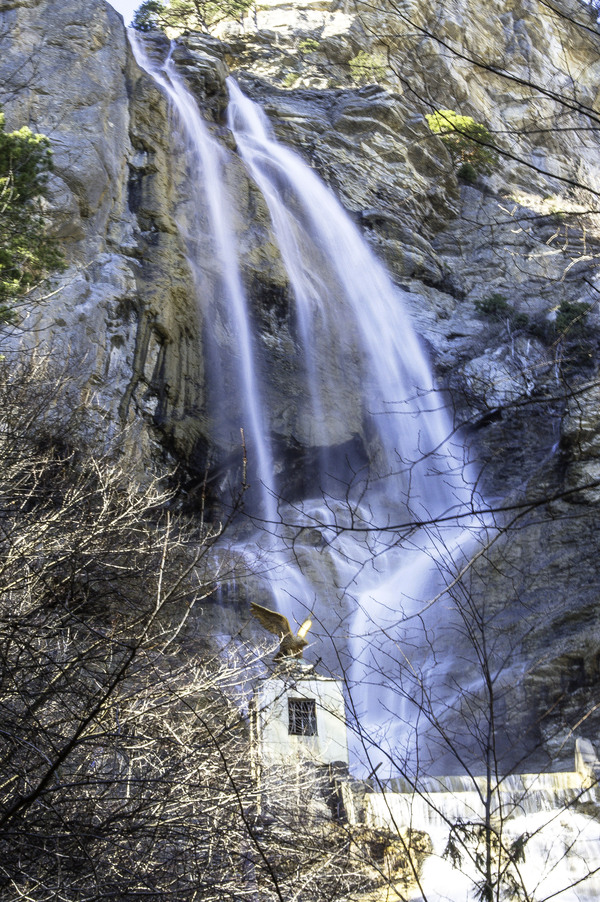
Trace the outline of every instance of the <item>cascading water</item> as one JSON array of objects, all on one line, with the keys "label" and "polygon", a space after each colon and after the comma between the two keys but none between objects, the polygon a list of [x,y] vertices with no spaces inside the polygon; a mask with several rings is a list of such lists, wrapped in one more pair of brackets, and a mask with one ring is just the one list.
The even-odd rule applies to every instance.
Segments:
[{"label": "cascading water", "polygon": [[[355,611],[349,623],[353,699],[360,709],[362,727],[368,724],[382,739],[378,726],[392,722],[391,739],[395,745],[410,713],[404,703],[399,710],[397,676],[399,658],[397,638],[411,648],[411,667],[422,667],[423,617],[431,630],[431,618],[423,614],[423,603],[436,585],[435,570],[457,560],[470,542],[475,518],[468,517],[461,525],[454,515],[471,511],[473,491],[461,455],[451,444],[452,427],[427,362],[404,308],[403,297],[334,196],[300,157],[277,142],[262,111],[243,94],[233,79],[229,78],[229,123],[240,153],[267,202],[275,236],[288,272],[300,324],[300,336],[309,382],[310,416],[320,430],[320,442],[333,447],[338,427],[336,417],[347,418],[349,414],[342,401],[329,420],[323,417],[330,397],[343,399],[349,368],[357,369],[362,387],[362,412],[371,435],[371,466],[365,483],[338,482],[337,497],[326,468],[333,462],[325,459],[319,481],[328,498],[303,502],[303,511],[315,524],[332,523],[347,526],[350,514],[360,534],[337,535],[330,550],[347,591],[355,597]],[[391,549],[384,531],[375,542],[364,540],[359,528],[401,521],[433,522],[432,529],[415,528],[404,540],[401,548]],[[385,672],[392,678],[390,686],[382,676]]]},{"label": "cascading water", "polygon": [[[585,810],[587,805],[595,806],[596,789],[587,790],[579,774],[572,772],[540,775],[522,775],[503,782],[492,798],[491,830],[506,851],[523,847],[524,854],[516,856],[512,863],[506,854],[499,871],[504,870],[503,892],[492,897],[536,902],[555,898],[561,902],[596,902],[600,889],[600,874],[597,870],[597,850],[600,839],[600,826],[594,815]],[[426,892],[407,893],[402,897],[411,902],[463,902],[470,902],[479,895],[473,890],[482,884],[483,837],[471,829],[486,822],[481,782],[465,778],[463,786],[454,785],[446,790],[434,787],[421,793],[372,793],[368,797],[364,821],[369,827],[385,830],[392,822],[411,825],[412,829],[425,832],[432,841],[432,853],[426,860],[421,877],[421,886]],[[447,853],[451,825],[464,824],[464,832],[454,837],[455,847],[461,854],[461,867],[453,867],[452,856]]]},{"label": "cascading water", "polygon": [[[344,397],[340,381],[348,378],[347,365],[328,367],[326,355],[315,360],[315,349],[321,344],[329,348],[329,357],[347,352],[353,337],[360,345],[361,358],[349,365],[361,368],[364,387],[363,409],[374,422],[383,454],[383,476],[404,477],[401,496],[416,519],[438,518],[463,509],[470,499],[470,488],[465,485],[462,462],[458,462],[448,442],[452,430],[441,399],[434,386],[431,372],[404,308],[401,291],[397,290],[336,198],[298,155],[276,142],[264,114],[229,77],[229,124],[242,156],[268,204],[277,243],[286,266],[298,312],[304,359],[308,361],[312,421],[317,423],[324,410],[324,396]],[[331,446],[335,423],[321,422],[325,443]],[[337,412],[342,418],[347,412],[342,406]]]},{"label": "cascading water", "polygon": [[[211,259],[219,261],[212,296],[212,320],[221,320],[235,334],[234,344],[239,351],[237,385],[231,389],[242,398],[245,413],[244,422],[248,423],[249,452],[255,456],[265,516],[273,519],[275,513],[274,500],[273,463],[269,439],[269,428],[264,413],[259,382],[256,374],[254,342],[251,333],[246,294],[243,285],[230,215],[230,206],[226,188],[225,172],[227,161],[226,149],[211,136],[194,100],[178,73],[169,55],[164,63],[157,65],[148,57],[136,31],[129,30],[130,42],[138,63],[156,82],[168,96],[177,118],[177,127],[184,142],[190,173],[189,189],[191,202],[197,211],[207,207],[210,227],[208,233],[201,230],[187,231],[180,222],[188,252],[188,260],[198,286],[203,285]],[[224,398],[214,396],[212,406],[214,412],[225,409]],[[212,241],[213,247],[205,246]]]},{"label": "cascading water", "polygon": [[[276,142],[261,111],[230,81],[229,123],[242,158],[266,202],[272,222],[272,233],[288,273],[291,300],[296,306],[298,369],[306,388],[298,392],[296,421],[304,446],[312,449],[312,473],[306,475],[307,494],[286,499],[277,484],[271,438],[275,431],[274,414],[266,402],[271,374],[259,356],[232,227],[235,216],[226,186],[228,150],[211,135],[195,103],[170,59],[158,66],[149,59],[135,34],[131,40],[139,63],[169,97],[189,168],[188,203],[197,217],[207,210],[206,229],[181,227],[204,306],[212,306],[207,321],[224,324],[233,334],[237,353],[229,364],[236,374],[228,393],[212,392],[212,415],[216,431],[247,423],[248,453],[263,492],[252,517],[268,526],[245,538],[242,550],[248,560],[260,560],[274,602],[294,623],[311,611],[315,622],[311,652],[334,670],[344,669],[363,737],[376,738],[377,754],[396,753],[407,737],[412,711],[406,688],[399,692],[404,671],[426,678],[431,645],[439,642],[446,664],[437,668],[439,702],[448,704],[445,678],[454,665],[447,633],[452,614],[425,604],[438,591],[472,539],[472,490],[459,448],[451,446],[452,428],[425,357],[406,314],[402,296],[333,195],[299,157]],[[217,341],[208,376],[220,373]],[[206,290],[207,272],[213,280],[212,293]],[[225,415],[234,394],[234,414]]]}]

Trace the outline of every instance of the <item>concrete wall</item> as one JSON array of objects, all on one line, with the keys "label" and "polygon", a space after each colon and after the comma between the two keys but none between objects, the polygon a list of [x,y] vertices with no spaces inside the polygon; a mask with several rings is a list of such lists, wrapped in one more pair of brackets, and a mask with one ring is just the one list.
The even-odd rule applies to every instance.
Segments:
[{"label": "concrete wall", "polygon": [[[348,764],[348,749],[344,702],[341,681],[321,676],[304,665],[296,665],[292,668],[280,670],[258,687],[255,694],[253,716],[257,749],[263,764],[288,763],[303,761],[317,765],[325,765],[337,762]],[[289,735],[288,701],[290,699],[311,699],[315,701],[317,728],[316,735]]]}]

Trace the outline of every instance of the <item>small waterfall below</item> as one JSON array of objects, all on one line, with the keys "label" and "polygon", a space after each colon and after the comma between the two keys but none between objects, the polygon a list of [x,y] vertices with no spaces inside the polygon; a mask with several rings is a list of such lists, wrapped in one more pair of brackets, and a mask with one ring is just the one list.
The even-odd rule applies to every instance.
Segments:
[{"label": "small waterfall below", "polygon": [[[406,312],[405,299],[329,189],[300,157],[277,142],[262,111],[229,79],[229,123],[239,154],[268,209],[273,236],[288,274],[290,304],[294,304],[297,394],[293,419],[309,462],[301,478],[306,491],[288,497],[279,484],[273,442],[279,428],[269,402],[275,374],[261,349],[240,268],[235,205],[227,183],[232,154],[211,133],[170,56],[161,65],[150,60],[136,34],[130,36],[138,62],[167,95],[188,170],[187,209],[179,224],[205,315],[211,421],[223,446],[234,447],[242,424],[247,438],[248,461],[261,492],[247,512],[254,527],[236,546],[251,568],[264,573],[260,602],[284,612],[293,625],[310,613],[314,623],[307,657],[345,676],[357,731],[355,758],[370,757],[368,768],[385,759],[409,761],[415,754],[413,688],[426,686],[430,697],[449,708],[459,680],[452,648],[454,611],[443,595],[445,586],[485,529],[475,516],[473,480],[423,351]],[[236,352],[223,364],[217,331],[229,331]],[[224,380],[223,368],[234,375]]]},{"label": "small waterfall below", "polygon": [[[494,859],[494,880],[503,872],[501,898],[539,900],[554,898],[563,902],[594,902],[600,897],[600,873],[597,869],[597,851],[600,838],[600,825],[592,812],[597,806],[597,787],[587,789],[581,773],[569,773],[515,775],[502,781],[492,794],[490,828],[498,846]],[[420,792],[374,792],[367,795],[364,816],[367,825],[377,830],[395,824],[410,824],[412,829],[425,832],[432,841],[432,853],[426,860],[421,877],[421,891],[406,892],[406,902],[469,902],[477,897],[476,888],[482,884],[485,835],[477,832],[477,827],[486,823],[484,801],[485,779],[464,777],[460,783],[457,779],[444,781],[451,785],[424,785]],[[455,861],[450,851],[451,826],[463,825],[454,835]]]}]

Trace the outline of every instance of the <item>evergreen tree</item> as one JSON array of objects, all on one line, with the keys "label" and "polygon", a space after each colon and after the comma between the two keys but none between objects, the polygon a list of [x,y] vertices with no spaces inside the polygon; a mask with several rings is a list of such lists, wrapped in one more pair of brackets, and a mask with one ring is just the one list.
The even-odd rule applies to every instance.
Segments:
[{"label": "evergreen tree", "polygon": [[494,142],[491,134],[486,126],[476,122],[471,116],[461,115],[454,111],[445,109],[436,111],[425,117],[432,132],[439,136],[449,151],[454,162],[458,167],[457,174],[465,181],[474,182],[479,172],[489,174],[499,161],[494,149]]},{"label": "evergreen tree", "polygon": [[46,236],[46,223],[41,202],[45,194],[49,174],[52,170],[52,155],[48,138],[24,127],[12,132],[6,132],[4,114],[0,113],[0,323],[14,319],[14,305],[33,288],[41,283],[49,271],[62,267],[63,258],[57,244]]},{"label": "evergreen tree", "polygon": [[241,19],[252,4],[252,0],[165,0],[145,0],[136,11],[133,18],[133,25],[137,30],[145,32],[169,27],[180,31],[187,30],[208,31],[212,27],[227,19]]}]

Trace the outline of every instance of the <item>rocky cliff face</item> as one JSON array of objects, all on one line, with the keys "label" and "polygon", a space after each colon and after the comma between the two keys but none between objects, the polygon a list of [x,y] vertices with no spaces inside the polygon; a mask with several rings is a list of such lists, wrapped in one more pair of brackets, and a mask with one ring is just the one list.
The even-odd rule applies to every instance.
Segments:
[{"label": "rocky cliff face", "polygon": [[[503,508],[541,499],[495,549],[475,580],[499,608],[511,594],[533,620],[523,651],[531,671],[524,708],[535,698],[540,708],[560,703],[553,725],[560,730],[587,709],[600,678],[594,635],[598,628],[596,598],[598,427],[596,376],[598,359],[597,260],[599,251],[597,126],[600,40],[587,6],[568,0],[549,6],[529,2],[453,0],[442,8],[419,2],[343,7],[319,0],[314,3],[262,3],[245,23],[223,27],[218,38],[191,34],[179,40],[174,60],[204,107],[213,132],[232,147],[222,116],[227,103],[224,76],[231,70],[265,109],[279,136],[302,154],[332,188],[408,294],[412,315],[451,397],[471,455],[483,466],[482,482],[489,497]],[[171,143],[167,101],[133,60],[120,17],[102,1],[1,0],[0,11],[2,102],[9,128],[25,124],[50,136],[56,157],[48,209],[54,233],[64,239],[70,265],[53,296],[30,310],[25,341],[48,346],[71,370],[87,399],[89,440],[128,424],[143,463],[168,457],[184,463],[192,476],[203,472],[209,450],[223,466],[232,447],[217,433],[206,404],[205,316],[175,220],[187,217],[184,158]],[[270,389],[278,414],[279,465],[293,486],[293,463],[316,453],[296,414],[298,386],[294,368],[294,330],[285,273],[270,241],[266,207],[239,165],[231,173],[239,203],[238,232],[245,237],[244,277],[251,290],[264,347],[278,359],[280,376]],[[423,115],[435,109],[454,109],[488,125],[501,151],[492,172],[465,185],[443,142],[429,131]],[[337,438],[341,446],[360,433],[360,424],[350,422]]]},{"label": "rocky cliff face", "polygon": [[191,277],[173,218],[176,206],[177,162],[171,153],[166,101],[134,64],[121,18],[105,3],[8,3],[0,6],[2,43],[0,80],[4,88],[2,100],[9,128],[25,124],[50,136],[56,168],[51,179],[48,211],[54,235],[62,238],[70,267],[52,287],[51,297],[34,306],[24,325],[25,341],[48,349],[66,365],[87,399],[88,440],[101,440],[123,426],[129,427],[132,445],[138,444],[141,463],[157,455],[157,438],[172,440],[180,453],[190,454],[201,431],[197,424],[188,429],[188,415],[200,407],[202,391],[198,320]]}]

